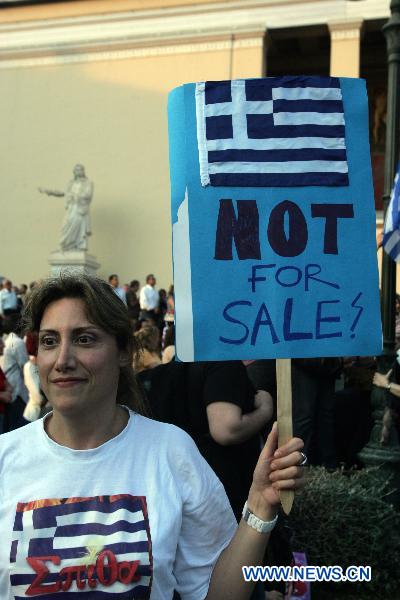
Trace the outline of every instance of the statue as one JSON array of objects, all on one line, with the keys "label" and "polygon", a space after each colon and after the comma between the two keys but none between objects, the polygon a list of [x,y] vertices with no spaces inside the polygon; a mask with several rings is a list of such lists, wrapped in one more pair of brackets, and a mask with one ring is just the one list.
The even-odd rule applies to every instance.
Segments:
[{"label": "statue", "polygon": [[40,193],[44,193],[50,196],[62,197],[66,196],[66,212],[62,226],[60,241],[60,248],[62,252],[73,250],[78,250],[87,251],[88,247],[87,237],[91,235],[91,230],[89,208],[92,199],[93,191],[93,183],[86,177],[84,166],[80,164],[76,164],[73,169],[74,178],[69,182],[65,193],[60,191],[42,188],[38,188]]}]

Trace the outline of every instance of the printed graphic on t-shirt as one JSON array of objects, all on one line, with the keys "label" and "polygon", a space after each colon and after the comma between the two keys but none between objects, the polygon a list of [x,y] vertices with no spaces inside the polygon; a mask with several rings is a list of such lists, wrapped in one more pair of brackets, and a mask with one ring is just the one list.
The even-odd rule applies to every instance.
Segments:
[{"label": "printed graphic on t-shirt", "polygon": [[145,497],[122,495],[59,499],[43,499],[17,505],[10,557],[10,578],[12,591],[16,600],[21,600],[30,597],[46,600],[74,597],[89,600],[114,600],[149,599],[152,579],[152,547],[146,501]]}]

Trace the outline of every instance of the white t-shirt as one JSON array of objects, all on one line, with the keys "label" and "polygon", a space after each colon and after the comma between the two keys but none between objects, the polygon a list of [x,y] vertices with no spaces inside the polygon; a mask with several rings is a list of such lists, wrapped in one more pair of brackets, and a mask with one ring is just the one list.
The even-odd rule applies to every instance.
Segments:
[{"label": "white t-shirt", "polygon": [[5,288],[0,291],[0,315],[4,315],[4,310],[11,309],[16,310],[18,305],[17,296],[13,290],[9,291],[9,290]]},{"label": "white t-shirt", "polygon": [[140,296],[139,300],[140,304],[140,308],[143,310],[153,310],[157,308],[159,304],[159,293],[155,288],[148,284],[147,284],[140,290]]},{"label": "white t-shirt", "polygon": [[31,361],[31,359],[25,363],[23,370],[24,382],[29,394],[29,398],[24,411],[23,416],[29,422],[37,420],[40,416],[43,397],[40,388],[40,381],[38,368],[37,364]]},{"label": "white t-shirt", "polygon": [[77,598],[95,600],[126,600],[131,599],[171,600],[175,588],[184,600],[202,600],[206,595],[213,565],[236,531],[236,522],[222,485],[186,433],[174,426],[153,421],[131,412],[128,424],[120,434],[97,448],[88,450],[74,450],[56,443],[45,434],[42,419],[0,437],[0,599],[4,600],[33,598],[47,600],[70,597],[74,592]]},{"label": "white t-shirt", "polygon": [[126,304],[127,304],[126,299],[126,293],[123,287],[118,287],[114,288],[113,286],[113,289],[117,296]]},{"label": "white t-shirt", "polygon": [[29,359],[24,341],[19,336],[14,333],[10,333],[5,340],[4,349],[3,370],[6,376],[7,380],[12,386],[12,397],[13,401],[19,396],[26,403],[28,400],[29,394],[24,382],[23,372],[23,368],[25,364]]}]

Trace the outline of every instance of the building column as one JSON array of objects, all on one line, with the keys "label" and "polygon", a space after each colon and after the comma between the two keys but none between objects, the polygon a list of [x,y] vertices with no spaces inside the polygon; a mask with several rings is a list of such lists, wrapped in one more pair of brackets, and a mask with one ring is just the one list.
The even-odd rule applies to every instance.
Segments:
[{"label": "building column", "polygon": [[231,59],[230,72],[230,79],[251,78],[257,78],[265,76],[265,31],[263,31],[235,34],[232,35]]},{"label": "building column", "polygon": [[330,76],[341,77],[360,77],[360,42],[361,36],[362,20],[348,22],[340,21],[328,23],[331,37],[330,72]]}]

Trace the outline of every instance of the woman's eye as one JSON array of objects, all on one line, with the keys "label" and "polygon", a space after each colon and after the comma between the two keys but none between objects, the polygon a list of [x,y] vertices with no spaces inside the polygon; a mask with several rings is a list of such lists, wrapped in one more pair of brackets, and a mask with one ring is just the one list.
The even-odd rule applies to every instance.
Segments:
[{"label": "woman's eye", "polygon": [[78,341],[80,344],[85,345],[92,343],[94,340],[95,339],[91,336],[87,335],[81,335],[80,337],[79,335]]},{"label": "woman's eye", "polygon": [[49,336],[45,336],[40,339],[40,344],[45,347],[51,347],[56,344],[56,339],[53,337]]}]

